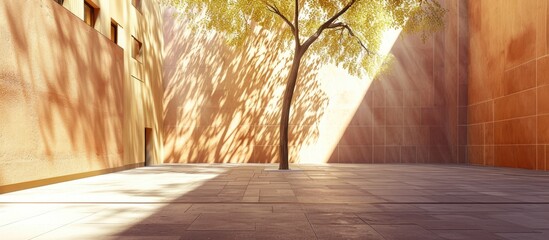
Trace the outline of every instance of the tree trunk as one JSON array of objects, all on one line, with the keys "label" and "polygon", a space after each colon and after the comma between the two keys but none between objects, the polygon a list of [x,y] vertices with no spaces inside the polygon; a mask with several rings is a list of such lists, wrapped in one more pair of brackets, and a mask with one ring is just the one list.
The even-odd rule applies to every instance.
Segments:
[{"label": "tree trunk", "polygon": [[303,53],[298,47],[295,52],[294,59],[289,73],[286,87],[284,95],[283,102],[281,117],[280,128],[280,157],[279,170],[289,170],[289,165],[288,136],[290,112],[292,101],[293,96],[298,76],[301,60],[303,56]]}]

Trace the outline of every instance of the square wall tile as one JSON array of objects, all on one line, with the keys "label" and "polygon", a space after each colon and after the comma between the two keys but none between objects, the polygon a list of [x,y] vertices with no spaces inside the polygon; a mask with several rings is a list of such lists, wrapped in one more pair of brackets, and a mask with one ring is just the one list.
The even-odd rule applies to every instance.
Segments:
[{"label": "square wall tile", "polygon": [[484,150],[484,146],[468,146],[467,149],[467,158],[470,164],[479,165],[485,165],[484,155],[485,151]]},{"label": "square wall tile", "polygon": [[547,115],[539,115],[537,118],[537,132],[538,144],[549,144],[549,114]]},{"label": "square wall tile", "polygon": [[485,153],[484,151],[485,165],[490,166],[494,166],[495,164],[495,160],[494,151],[495,147],[492,145],[487,145],[484,147]]},{"label": "square wall tile", "polygon": [[468,164],[469,162],[467,158],[467,147],[465,146],[459,146],[458,149],[458,163],[461,164]]},{"label": "square wall tile", "polygon": [[421,117],[421,125],[427,125],[431,126],[444,124],[443,123],[443,109],[441,108],[422,108]]},{"label": "square wall tile", "polygon": [[516,151],[515,156],[517,159],[519,169],[520,168],[534,170],[536,169],[537,153],[537,149],[535,145],[528,145],[526,146],[517,146],[515,151]]},{"label": "square wall tile", "polygon": [[416,148],[417,154],[417,162],[420,163],[425,163],[429,162],[429,158],[430,158],[429,154],[430,154],[429,146],[420,146]]},{"label": "square wall tile", "polygon": [[384,127],[377,127],[377,126],[373,128],[373,141],[374,145],[385,145],[386,140],[386,128]]},{"label": "square wall tile", "polygon": [[386,125],[389,126],[402,126],[404,122],[403,118],[404,118],[403,112],[404,114],[404,112],[402,107],[387,107],[386,110]]},{"label": "square wall tile", "polygon": [[403,127],[386,127],[386,136],[385,134],[386,140],[386,145],[401,145],[403,140]]},{"label": "square wall tile", "polygon": [[371,127],[348,127],[345,131],[341,139],[339,144],[342,145],[373,145],[373,128]]},{"label": "square wall tile", "polygon": [[373,159],[373,163],[385,163],[385,146],[374,146]]},{"label": "square wall tile", "polygon": [[404,108],[403,111],[403,125],[406,126],[417,126],[421,125],[421,108],[415,108],[411,107],[409,108]]},{"label": "square wall tile", "polygon": [[446,133],[445,128],[441,127],[430,127],[430,139],[431,145],[450,145],[448,137]]},{"label": "square wall tile", "polygon": [[445,164],[451,163],[455,163],[456,161],[454,154],[452,154],[452,148],[448,145],[433,145],[435,146],[430,146],[430,150],[429,163],[447,163]]},{"label": "square wall tile", "polygon": [[545,145],[537,145],[537,162],[536,160],[537,165],[536,170],[542,170],[542,171],[546,169],[545,162],[545,153],[546,153],[545,149]]},{"label": "square wall tile", "polygon": [[507,121],[495,122],[494,127],[494,136],[496,145],[505,144],[536,144],[536,117],[529,117],[525,118],[521,118]]},{"label": "square wall tile", "polygon": [[374,126],[385,126],[386,124],[386,110],[385,108],[377,107],[375,109],[374,107],[373,114]]},{"label": "square wall tile", "polygon": [[549,170],[549,145],[545,145],[545,169],[546,171]]},{"label": "square wall tile", "polygon": [[399,146],[387,146],[386,149],[385,155],[386,159],[385,163],[400,163],[401,161],[401,147]]},{"label": "square wall tile", "polygon": [[494,143],[494,123],[491,122],[489,123],[484,124],[484,134],[485,140],[484,138],[484,143],[488,145],[493,145]]},{"label": "square wall tile", "polygon": [[495,146],[494,151],[495,162],[495,166],[502,167],[508,167],[517,168],[518,166],[517,160],[514,155],[515,155],[515,146]]},{"label": "square wall tile", "polygon": [[339,163],[372,163],[373,153],[373,147],[369,146],[339,146]]},{"label": "square wall tile", "polygon": [[467,115],[468,117],[468,123],[471,124],[481,123],[494,121],[493,120],[493,102],[491,101],[487,101],[489,102],[485,102],[477,104],[471,105],[469,106]]},{"label": "square wall tile", "polygon": [[385,101],[385,91],[381,88],[375,88],[373,92],[373,106],[376,107],[384,107],[386,106]]},{"label": "square wall tile", "polygon": [[467,128],[467,134],[466,134],[468,139],[467,144],[470,145],[483,145],[485,142],[485,138],[484,134],[485,134],[484,128],[485,124],[480,123],[482,124],[469,125]]},{"label": "square wall tile", "polygon": [[540,86],[549,85],[549,56],[545,56],[537,61],[537,72],[538,70],[537,77],[537,86]]},{"label": "square wall tile", "polygon": [[387,107],[402,107],[403,105],[404,96],[402,90],[387,90],[385,93],[385,103]]},{"label": "square wall tile", "polygon": [[534,60],[519,66],[510,70],[504,72],[504,75],[502,81],[498,83],[500,84],[496,97],[506,96],[517,92],[536,87],[536,61]]},{"label": "square wall tile", "polygon": [[426,146],[430,145],[430,129],[429,127],[417,126],[413,126],[409,127],[403,127],[403,134],[402,145],[415,146]]},{"label": "square wall tile", "polygon": [[536,89],[525,91],[500,98],[494,100],[494,120],[503,120],[527,116],[531,116],[536,114]]},{"label": "square wall tile", "polygon": [[546,86],[539,87],[537,90],[537,98],[538,114],[549,114],[549,85],[544,85]]},{"label": "square wall tile", "polygon": [[412,146],[403,146],[405,147],[401,147],[401,162],[404,163],[416,163],[417,161],[417,151],[416,147]]},{"label": "square wall tile", "polygon": [[464,146],[468,144],[468,136],[467,132],[469,128],[468,126],[458,126],[458,145],[460,146]]},{"label": "square wall tile", "polygon": [[420,107],[421,105],[421,91],[413,90],[407,90],[403,91],[403,106],[406,107]]}]

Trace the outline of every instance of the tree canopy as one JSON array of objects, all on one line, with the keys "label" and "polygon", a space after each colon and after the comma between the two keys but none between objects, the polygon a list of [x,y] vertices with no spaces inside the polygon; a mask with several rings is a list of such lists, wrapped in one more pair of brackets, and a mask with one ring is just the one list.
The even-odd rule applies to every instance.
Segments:
[{"label": "tree canopy", "polygon": [[[390,28],[397,29],[401,28],[407,32],[419,32],[424,39],[430,34],[443,26],[443,17],[446,10],[435,0],[288,0],[169,0],[188,18],[198,17],[201,27],[225,34],[227,42],[232,46],[242,44],[250,33],[252,24],[256,24],[267,29],[280,29],[282,24],[285,29],[278,34],[279,42],[292,50],[291,44],[298,39],[301,44],[305,44],[310,38],[318,34],[317,38],[306,52],[320,58],[325,63],[332,63],[347,69],[351,74],[360,76],[365,72],[370,72],[380,66],[382,60],[377,53],[382,41],[383,32]],[[337,16],[333,22],[319,32],[319,30],[327,21]]]}]

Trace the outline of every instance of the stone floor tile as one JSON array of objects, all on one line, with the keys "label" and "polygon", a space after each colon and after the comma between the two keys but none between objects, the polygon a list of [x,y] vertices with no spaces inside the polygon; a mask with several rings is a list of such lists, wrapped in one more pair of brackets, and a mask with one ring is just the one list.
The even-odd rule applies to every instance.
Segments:
[{"label": "stone floor tile", "polygon": [[129,227],[123,231],[114,235],[125,236],[181,236],[189,226],[188,224],[143,224],[139,223],[141,224],[136,224]]},{"label": "stone floor tile", "polygon": [[444,240],[435,233],[427,230],[419,226],[415,225],[371,225],[373,229],[383,236],[385,240],[414,240],[418,239],[425,240]]},{"label": "stone floor tile", "polygon": [[240,213],[253,212],[272,213],[273,209],[272,205],[268,204],[226,204],[220,203],[218,204],[194,204],[186,211],[190,213],[194,212],[203,213]]},{"label": "stone floor tile", "polygon": [[365,222],[354,214],[346,213],[308,213],[307,217],[311,225],[356,225],[365,224]]},{"label": "stone floor tile", "polygon": [[435,233],[439,236],[445,239],[452,240],[500,240],[503,238],[501,237],[489,232],[481,230],[430,230]]},{"label": "stone floor tile", "polygon": [[433,202],[429,197],[421,196],[411,196],[405,195],[407,196],[401,195],[376,195],[378,196],[385,200],[389,202],[393,202],[410,203],[415,203],[417,202],[422,203],[426,203]]},{"label": "stone floor tile", "polygon": [[260,197],[294,197],[295,195],[293,190],[289,189],[260,189]]},{"label": "stone floor tile", "polygon": [[312,228],[307,219],[300,219],[302,220],[289,222],[285,221],[280,221],[260,222],[256,224],[256,236],[260,239],[266,238],[271,239],[315,239],[315,234]]},{"label": "stone floor tile", "polygon": [[[125,231],[133,225],[131,224],[70,224],[52,230],[38,236],[34,239],[45,240],[62,240],[83,239],[87,240],[100,239],[116,239],[120,238],[116,235]],[[11,238],[3,233],[2,236],[8,239],[18,239],[16,238]],[[23,236],[21,231],[17,236]]]},{"label": "stone floor tile", "polygon": [[179,239],[182,240],[215,240],[219,239],[230,240],[252,240],[257,239],[255,231],[209,231],[185,231]]},{"label": "stone floor tile", "polygon": [[301,204],[291,203],[287,204],[283,203],[281,204],[274,204],[272,205],[274,214],[275,213],[304,213],[306,212],[304,208]]},{"label": "stone floor tile", "polygon": [[334,240],[343,239],[354,239],[377,240],[386,240],[379,233],[370,226],[364,224],[362,225],[313,225],[313,228],[318,239]]},{"label": "stone floor tile", "polygon": [[314,240],[318,239],[312,231],[303,232],[301,231],[298,232],[288,231],[272,232],[264,231],[259,231],[255,233],[255,239],[262,240],[286,240],[290,239],[309,240]]},{"label": "stone floor tile", "polygon": [[378,203],[387,202],[387,201],[383,199],[378,197],[368,196],[343,196],[326,195],[322,196],[297,196],[297,198],[298,202],[303,203]]},{"label": "stone floor tile", "polygon": [[435,217],[430,215],[419,213],[410,213],[406,212],[398,213],[394,212],[392,213],[385,212],[381,213],[360,213],[356,215],[359,217],[365,222],[372,225],[389,225],[410,224],[414,224],[420,221],[439,220]]},{"label": "stone floor tile", "polygon": [[234,213],[202,213],[190,226],[187,230],[224,230],[247,231],[254,231],[255,227],[256,219],[252,217],[248,214]]},{"label": "stone floor tile", "polygon": [[2,216],[0,219],[0,227],[9,224],[41,215],[54,210],[61,207],[57,205],[53,205],[23,204],[11,205],[0,204],[0,216]]},{"label": "stone floor tile", "polygon": [[376,211],[380,211],[379,208],[374,205],[370,204],[357,204],[337,203],[333,204],[327,203],[317,203],[309,204],[311,203],[301,204],[303,211],[309,213],[331,213],[335,212],[344,213],[354,213],[361,212]]},{"label": "stone floor tile", "polygon": [[189,225],[193,223],[200,214],[201,213],[171,213],[166,211],[162,211],[151,215],[145,218],[138,223],[141,224],[178,224]]},{"label": "stone floor tile", "polygon": [[18,240],[19,239],[29,239],[34,238],[57,229],[63,226],[59,224],[51,224],[43,223],[41,224],[12,224],[0,227],[0,231],[2,239]]},{"label": "stone floor tile", "polygon": [[502,233],[496,234],[499,236],[503,238],[503,239],[512,240],[545,240],[549,239],[549,231],[541,231],[543,232],[531,233]]},{"label": "stone floor tile", "polygon": [[[515,224],[530,228],[537,229],[544,229],[549,230],[549,220],[547,220],[549,216],[545,216],[544,215],[545,219],[536,217],[537,215],[525,213],[516,212],[512,213],[501,213],[490,216],[494,218]],[[548,212],[544,214],[549,214]]]}]

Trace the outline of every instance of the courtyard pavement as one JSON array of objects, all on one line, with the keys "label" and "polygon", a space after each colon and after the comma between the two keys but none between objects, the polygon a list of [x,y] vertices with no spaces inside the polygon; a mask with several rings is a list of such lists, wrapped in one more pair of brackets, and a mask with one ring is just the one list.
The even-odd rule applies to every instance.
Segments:
[{"label": "courtyard pavement", "polygon": [[284,172],[275,170],[277,165],[248,165],[165,165],[142,168],[41,187],[0,195],[0,239],[266,239],[417,239],[421,240],[440,239],[477,239],[481,240],[502,239],[549,240],[549,173],[523,170],[453,165],[292,165],[293,170]]}]

